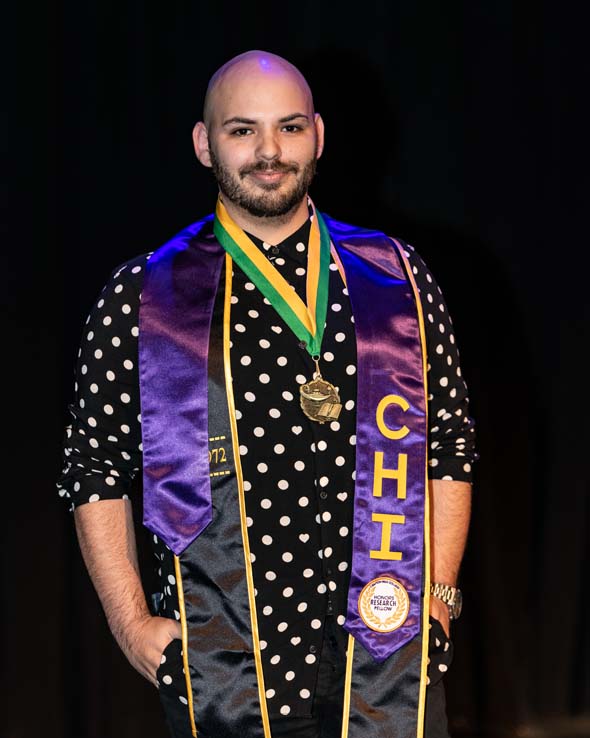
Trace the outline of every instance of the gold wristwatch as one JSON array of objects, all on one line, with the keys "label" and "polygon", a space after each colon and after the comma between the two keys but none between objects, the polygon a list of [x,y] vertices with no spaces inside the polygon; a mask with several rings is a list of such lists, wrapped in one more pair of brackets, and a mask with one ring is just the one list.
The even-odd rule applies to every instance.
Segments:
[{"label": "gold wristwatch", "polygon": [[430,588],[430,594],[443,601],[448,607],[451,620],[457,620],[461,614],[462,606],[462,595],[461,590],[450,585],[438,583],[431,583]]}]

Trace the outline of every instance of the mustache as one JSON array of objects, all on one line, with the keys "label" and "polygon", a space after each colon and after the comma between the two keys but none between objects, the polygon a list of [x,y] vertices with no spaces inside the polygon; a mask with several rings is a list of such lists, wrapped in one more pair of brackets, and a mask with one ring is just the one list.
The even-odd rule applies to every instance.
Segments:
[{"label": "mustache", "polygon": [[297,173],[300,168],[295,165],[282,162],[276,162],[268,163],[261,161],[254,164],[243,167],[240,171],[240,175],[242,178],[253,172],[278,173],[286,173],[288,172]]}]

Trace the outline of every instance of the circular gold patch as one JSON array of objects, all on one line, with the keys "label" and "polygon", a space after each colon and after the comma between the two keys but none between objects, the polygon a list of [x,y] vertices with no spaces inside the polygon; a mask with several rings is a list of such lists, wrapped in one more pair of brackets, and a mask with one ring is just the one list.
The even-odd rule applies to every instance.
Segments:
[{"label": "circular gold patch", "polygon": [[371,581],[364,586],[359,596],[358,603],[358,610],[361,618],[368,627],[377,632],[388,633],[400,627],[405,621],[409,613],[409,597],[407,591],[400,582],[388,576],[381,576]]}]

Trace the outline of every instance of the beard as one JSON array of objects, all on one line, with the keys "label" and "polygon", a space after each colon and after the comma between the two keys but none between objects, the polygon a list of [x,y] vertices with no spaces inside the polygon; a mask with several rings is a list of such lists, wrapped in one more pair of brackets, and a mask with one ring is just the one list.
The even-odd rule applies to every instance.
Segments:
[{"label": "beard", "polygon": [[[235,174],[222,164],[210,147],[210,154],[213,174],[224,197],[253,216],[264,218],[272,218],[284,216],[296,207],[306,195],[315,174],[317,160],[315,156],[301,167],[294,163],[273,162],[269,163],[262,161],[242,167]],[[255,186],[249,187],[243,182],[251,172],[286,172],[295,174],[295,181],[284,192],[278,192],[284,183],[260,183]]]}]

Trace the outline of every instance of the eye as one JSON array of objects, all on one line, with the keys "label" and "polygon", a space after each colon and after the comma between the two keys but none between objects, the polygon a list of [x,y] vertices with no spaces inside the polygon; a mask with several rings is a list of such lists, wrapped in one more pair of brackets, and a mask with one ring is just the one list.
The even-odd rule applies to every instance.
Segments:
[{"label": "eye", "polygon": [[240,137],[246,136],[252,132],[252,130],[248,128],[239,128],[231,131],[231,135],[235,136]]},{"label": "eye", "polygon": [[295,133],[302,130],[302,127],[298,125],[294,124],[288,124],[283,127],[283,130],[288,133]]}]

